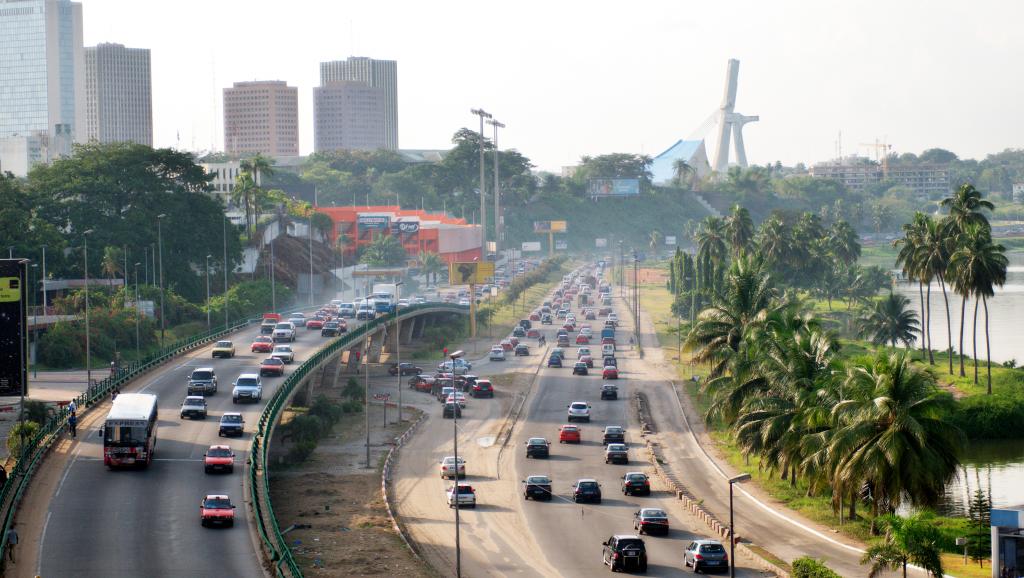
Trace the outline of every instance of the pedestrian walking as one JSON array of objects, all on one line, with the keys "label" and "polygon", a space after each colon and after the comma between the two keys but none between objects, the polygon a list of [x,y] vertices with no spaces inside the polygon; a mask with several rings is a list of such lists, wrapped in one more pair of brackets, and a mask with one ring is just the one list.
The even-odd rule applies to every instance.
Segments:
[{"label": "pedestrian walking", "polygon": [[15,563],[14,550],[19,542],[19,537],[15,525],[12,525],[8,531],[7,547],[8,559],[11,563]]},{"label": "pedestrian walking", "polygon": [[77,436],[77,416],[74,412],[69,416],[68,421],[69,428],[71,435],[71,437],[74,438]]},{"label": "pedestrian walking", "polygon": [[73,400],[68,404],[68,408],[69,412],[73,414],[76,413],[77,407],[77,406],[74,400]]}]

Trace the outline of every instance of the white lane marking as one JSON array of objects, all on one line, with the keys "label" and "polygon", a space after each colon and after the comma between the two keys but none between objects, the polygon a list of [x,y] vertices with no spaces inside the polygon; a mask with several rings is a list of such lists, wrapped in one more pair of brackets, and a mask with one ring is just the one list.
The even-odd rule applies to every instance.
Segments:
[{"label": "white lane marking", "polygon": [[47,532],[48,525],[52,514],[52,510],[47,513],[47,514],[42,531],[42,533],[38,549],[37,558],[37,569],[36,576],[42,576],[43,547]]},{"label": "white lane marking", "polygon": [[71,469],[75,462],[79,459],[82,448],[84,444],[79,443],[70,461],[67,466],[56,491],[54,495],[55,500],[60,494],[69,475]]}]

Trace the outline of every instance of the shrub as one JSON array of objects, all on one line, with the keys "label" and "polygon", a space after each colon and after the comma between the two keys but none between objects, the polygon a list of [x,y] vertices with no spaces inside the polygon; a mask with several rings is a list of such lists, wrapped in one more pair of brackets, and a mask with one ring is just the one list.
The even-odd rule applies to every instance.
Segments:
[{"label": "shrub", "polygon": [[36,400],[25,400],[24,405],[25,421],[35,422],[41,424],[46,422],[50,416],[49,410],[44,402]]},{"label": "shrub", "polygon": [[1024,427],[1024,395],[997,393],[989,396],[983,395],[972,396],[962,399],[957,403],[956,409],[951,418],[952,423],[957,426],[971,439],[1003,439],[1017,437]]},{"label": "shrub", "polygon": [[79,333],[75,323],[59,322],[49,328],[39,339],[39,361],[48,366],[55,368],[69,368],[81,363],[84,357],[84,349],[79,342]]},{"label": "shrub", "polygon": [[307,441],[301,441],[294,445],[288,452],[285,459],[290,463],[296,464],[306,461],[316,448],[317,445],[315,441]]},{"label": "shrub", "polygon": [[820,561],[812,557],[804,556],[793,561],[791,577],[796,578],[840,578],[840,575],[830,569]]},{"label": "shrub", "polygon": [[364,395],[364,389],[355,377],[349,377],[347,381],[346,385],[342,391],[342,397],[348,400],[361,401]]},{"label": "shrub", "polygon": [[[229,318],[233,320],[251,317],[271,310],[273,302],[273,294],[269,280],[264,280],[241,282],[231,287],[228,292],[228,310]],[[211,298],[210,308],[212,317],[223,321],[224,309],[224,295],[219,295]],[[292,297],[292,290],[281,283],[276,283],[276,295],[278,304],[291,302]]]},{"label": "shrub", "polygon": [[358,413],[362,412],[363,408],[363,403],[359,401],[350,400],[345,402],[341,405],[343,413],[349,414]]},{"label": "shrub", "polygon": [[10,430],[7,441],[7,445],[10,455],[17,457],[21,455],[23,447],[22,439],[27,447],[39,431],[40,427],[39,423],[32,421],[26,421],[17,424]]}]

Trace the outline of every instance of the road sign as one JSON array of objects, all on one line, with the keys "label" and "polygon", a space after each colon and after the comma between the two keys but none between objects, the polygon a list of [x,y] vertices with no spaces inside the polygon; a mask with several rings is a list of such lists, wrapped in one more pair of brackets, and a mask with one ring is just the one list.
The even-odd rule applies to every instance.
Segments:
[{"label": "road sign", "polygon": [[598,248],[603,248],[607,247],[607,238],[596,238],[595,241],[595,247]]},{"label": "road sign", "polygon": [[454,262],[449,264],[449,280],[452,285],[475,285],[487,283],[488,279],[494,277],[495,273],[495,266],[493,262],[472,262]]},{"label": "road sign", "polygon": [[0,263],[0,395],[14,395],[27,394],[27,357],[26,353],[27,309],[27,285],[26,281],[27,261],[16,259],[2,259]]},{"label": "road sign", "polygon": [[567,221],[534,221],[534,233],[546,233],[567,232]]},{"label": "road sign", "polygon": [[563,239],[559,239],[555,240],[555,247],[553,247],[557,250],[567,250],[568,246],[567,245],[567,241]]},{"label": "road sign", "polygon": [[378,401],[385,401],[385,402],[390,400],[390,394],[386,393],[377,393],[373,395],[373,398]]},{"label": "road sign", "polygon": [[542,250],[541,243],[539,242],[522,242],[521,248],[523,252],[538,252]]},{"label": "road sign", "polygon": [[665,245],[667,245],[672,246],[677,244],[677,240],[676,236],[665,236]]}]

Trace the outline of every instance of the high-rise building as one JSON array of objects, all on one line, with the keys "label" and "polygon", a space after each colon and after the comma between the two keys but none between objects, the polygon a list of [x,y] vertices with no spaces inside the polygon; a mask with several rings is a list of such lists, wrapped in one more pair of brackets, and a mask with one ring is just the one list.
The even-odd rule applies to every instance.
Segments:
[{"label": "high-rise building", "polygon": [[299,155],[298,106],[298,89],[290,87],[283,81],[235,82],[232,88],[224,88],[224,149],[230,155],[261,153],[275,157],[291,157]]},{"label": "high-rise building", "polygon": [[384,148],[398,150],[397,89],[397,62],[393,60],[378,60],[365,57],[351,57],[343,61],[321,62],[320,67],[320,80],[322,86],[338,81],[355,81],[365,83],[372,87],[383,89],[384,107]]},{"label": "high-rise building", "polygon": [[101,142],[131,142],[153,146],[151,73],[150,54],[149,49],[127,48],[121,44],[104,44],[85,48],[86,139]]},{"label": "high-rise building", "polygon": [[385,116],[383,89],[354,81],[336,81],[314,88],[314,114],[315,152],[350,149],[361,150],[375,150],[387,147],[384,134]]},{"label": "high-rise building", "polygon": [[[84,141],[84,98],[82,5],[68,0],[0,0],[0,138],[29,139],[45,148],[40,158],[44,161],[68,150],[70,141]],[[27,159],[5,159],[8,166],[22,164]],[[37,149],[34,145],[9,148],[26,151]]]}]

